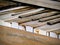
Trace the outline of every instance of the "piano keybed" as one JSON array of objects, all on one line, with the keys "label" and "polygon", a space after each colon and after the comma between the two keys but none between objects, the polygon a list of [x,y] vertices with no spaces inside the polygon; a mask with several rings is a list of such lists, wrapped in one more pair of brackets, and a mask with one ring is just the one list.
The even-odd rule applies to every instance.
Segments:
[{"label": "piano keybed", "polygon": [[[60,25],[60,12],[58,10],[49,9],[49,8],[43,8],[43,7],[35,7],[35,6],[30,6],[29,4],[28,6],[19,6],[20,7],[13,10],[3,11],[1,10],[1,12],[0,12],[0,20],[3,20],[3,21],[8,22],[11,24],[12,22],[15,22],[18,23],[18,27],[20,25],[25,27],[25,26],[30,26],[33,27],[34,29],[37,29],[35,30],[34,31],[32,30],[32,33],[38,33],[41,34],[40,31],[46,31],[45,33],[48,32],[47,30],[50,30],[50,29],[47,29],[48,28],[47,26],[51,26],[54,27],[54,28],[52,28],[51,30],[54,30],[54,31],[52,31],[53,32],[55,31],[55,29],[58,31],[58,29],[60,29],[60,28],[56,29],[54,25],[58,24],[57,27]],[[40,28],[37,30],[38,27],[44,27],[44,28]],[[45,25],[47,28],[44,27]],[[5,5],[3,5],[3,8]],[[60,34],[60,31],[59,31],[59,34]],[[0,6],[0,7],[2,7]],[[44,29],[44,28],[46,28]],[[15,3],[14,3],[15,4]],[[0,5],[1,5],[1,4]],[[11,4],[12,5],[12,4]],[[11,8],[10,8],[11,9]],[[12,8],[13,9],[13,8]],[[6,9],[7,10],[7,9]],[[47,25],[47,26],[46,25]],[[54,28],[55,28],[55,29]],[[46,30],[45,30],[46,29]],[[50,31],[51,32],[51,31]]]}]

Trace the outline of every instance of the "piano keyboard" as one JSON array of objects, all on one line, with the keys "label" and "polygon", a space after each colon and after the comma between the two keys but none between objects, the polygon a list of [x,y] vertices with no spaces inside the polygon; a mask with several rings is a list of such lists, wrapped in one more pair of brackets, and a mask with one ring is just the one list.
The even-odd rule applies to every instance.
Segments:
[{"label": "piano keyboard", "polygon": [[[37,6],[35,7],[35,6],[30,6],[30,5],[23,6],[22,4],[21,6],[17,6],[18,7],[10,8],[10,9],[5,9],[5,10],[2,10],[0,11],[0,20],[2,20],[11,24],[12,22],[16,22],[18,24],[18,28],[20,24],[21,26],[30,26],[34,28],[34,31],[32,31],[32,33],[36,33],[36,32],[40,34],[43,34],[42,31],[46,31],[45,33],[47,32],[47,30],[50,30],[50,28],[49,27],[51,27],[52,29],[51,30],[53,30],[53,28],[55,28],[54,30],[56,29],[55,26],[57,26],[58,27],[60,25],[60,12],[58,10],[53,10],[54,9],[44,8],[44,7],[38,7]],[[38,29],[38,31],[37,31],[37,29],[39,26],[40,28]],[[46,28],[47,30],[43,29]],[[41,27],[44,27],[44,28],[41,28]],[[10,27],[12,26],[10,25]],[[47,29],[48,27],[49,29]],[[52,31],[53,33],[54,31]],[[54,25],[56,25],[54,26]],[[47,27],[47,26],[49,26]],[[54,27],[52,28],[52,27]],[[40,31],[38,32],[38,31]],[[6,24],[7,24],[7,23]],[[46,26],[46,27],[45,26]],[[60,28],[59,28],[60,29]],[[36,30],[35,30],[36,29]],[[41,31],[41,32],[40,32]]]},{"label": "piano keyboard", "polygon": [[[51,11],[53,12],[48,12],[40,14],[33,15],[28,17],[22,18],[20,18],[20,13],[18,17],[18,18],[11,20],[12,21],[21,22],[19,23],[21,23],[30,21],[42,18],[54,15],[55,14],[59,12]],[[10,20],[9,19],[9,21],[10,21]],[[19,21],[19,20],[20,20],[21,21]]]}]

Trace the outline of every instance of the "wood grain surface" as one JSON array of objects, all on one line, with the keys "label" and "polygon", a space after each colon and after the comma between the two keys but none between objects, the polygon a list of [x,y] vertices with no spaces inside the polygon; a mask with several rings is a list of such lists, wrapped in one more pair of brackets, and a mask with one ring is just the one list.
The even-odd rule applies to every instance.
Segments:
[{"label": "wood grain surface", "polygon": [[0,26],[0,44],[3,45],[60,45],[60,40],[59,39],[51,38],[46,36],[35,34],[28,32],[16,29],[8,27],[2,26]]}]

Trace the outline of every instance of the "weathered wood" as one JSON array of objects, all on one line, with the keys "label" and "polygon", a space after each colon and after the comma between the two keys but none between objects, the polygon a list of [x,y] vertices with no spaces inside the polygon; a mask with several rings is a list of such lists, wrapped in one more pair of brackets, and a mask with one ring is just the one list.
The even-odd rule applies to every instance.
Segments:
[{"label": "weathered wood", "polygon": [[26,3],[36,5],[40,6],[45,7],[56,9],[60,10],[60,2],[58,2],[50,0],[14,0],[16,1]]},{"label": "weathered wood", "polygon": [[17,9],[27,7],[25,6],[18,6],[20,7],[16,7],[5,10],[0,11],[0,13],[8,11],[15,10]]},{"label": "weathered wood", "polygon": [[60,23],[53,25],[46,25],[39,27],[37,27],[38,29],[43,30],[48,32],[60,29]]},{"label": "weathered wood", "polygon": [[26,26],[30,26],[34,28],[40,27],[46,25],[47,24],[47,20],[46,22],[39,22],[39,20],[34,20],[36,21],[32,21],[24,23],[19,24],[19,25]]},{"label": "weathered wood", "polygon": [[19,44],[24,45],[38,45],[36,44],[41,45],[60,45],[60,40],[58,39],[52,38],[45,36],[31,33],[24,31],[12,28],[1,26],[0,27],[0,44],[3,45],[21,45]]},{"label": "weathered wood", "polygon": [[59,14],[57,15],[56,15],[44,18],[40,19],[39,20],[39,21],[44,22],[50,20],[55,19],[60,17],[60,14]]},{"label": "weathered wood", "polygon": [[19,16],[23,18],[24,17],[28,17],[28,16],[40,13],[40,12],[46,10],[43,8],[37,8],[39,9],[32,10],[28,12],[28,11],[20,15],[22,16]]},{"label": "weathered wood", "polygon": [[7,6],[8,6],[11,5],[9,6],[14,5],[18,5],[16,3],[7,1],[0,1],[0,8]]},{"label": "weathered wood", "polygon": [[54,19],[46,23],[49,25],[53,25],[54,24],[60,23],[60,18],[56,18],[58,19]]},{"label": "weathered wood", "polygon": [[24,6],[26,7],[22,8],[10,11],[11,12],[15,13],[15,15],[22,14],[20,13],[28,12],[28,11],[36,9],[37,8],[35,8],[28,6]]}]

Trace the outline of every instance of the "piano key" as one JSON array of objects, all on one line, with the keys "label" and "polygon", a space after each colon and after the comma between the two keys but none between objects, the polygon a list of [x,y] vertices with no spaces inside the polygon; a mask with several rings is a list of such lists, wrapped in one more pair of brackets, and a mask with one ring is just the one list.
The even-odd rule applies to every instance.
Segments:
[{"label": "piano key", "polygon": [[60,23],[60,18],[56,18],[58,19],[54,19],[46,23],[49,25],[53,25],[54,24]]},{"label": "piano key", "polygon": [[38,29],[43,30],[49,32],[49,31],[53,31],[59,29],[60,29],[60,23],[53,25],[49,26],[51,25],[46,25],[39,27],[37,27]]},{"label": "piano key", "polygon": [[17,9],[24,8],[28,6],[18,6],[20,7],[16,7],[5,10],[0,11],[0,13],[3,12],[9,11]]},{"label": "piano key", "polygon": [[32,10],[35,10],[35,8],[29,8],[31,7],[28,8],[24,9],[26,8],[16,10],[14,11],[10,11],[12,12],[15,13],[10,16],[13,16],[18,15],[29,12]]},{"label": "piano key", "polygon": [[43,8],[37,8],[39,9],[31,10],[31,11],[20,14],[18,14],[22,17],[26,17],[31,15],[36,14],[43,10],[46,10]]},{"label": "piano key", "polygon": [[18,15],[19,12],[26,11],[32,9],[37,9],[29,6],[28,6],[20,9],[12,10],[11,12],[17,13]]},{"label": "piano key", "polygon": [[60,18],[60,14],[56,15],[44,18],[38,20],[42,22],[54,19],[59,18]]}]

